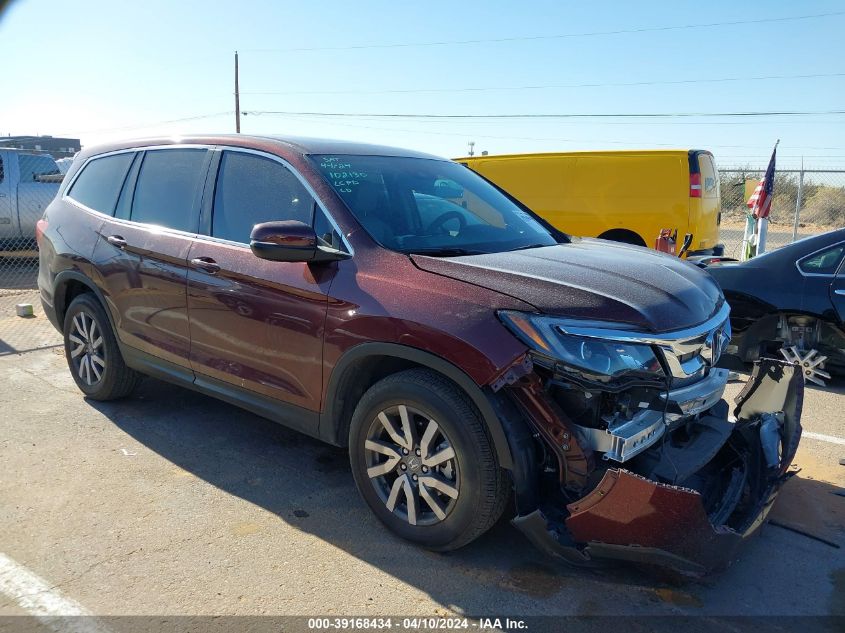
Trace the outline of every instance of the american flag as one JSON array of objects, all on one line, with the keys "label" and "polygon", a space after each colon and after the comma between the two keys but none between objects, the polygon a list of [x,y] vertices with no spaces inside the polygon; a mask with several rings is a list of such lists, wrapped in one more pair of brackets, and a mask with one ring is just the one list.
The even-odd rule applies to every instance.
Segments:
[{"label": "american flag", "polygon": [[768,218],[773,197],[775,172],[776,152],[777,144],[776,144],[763,179],[759,183],[748,201],[747,206],[752,209],[752,215],[756,218]]}]

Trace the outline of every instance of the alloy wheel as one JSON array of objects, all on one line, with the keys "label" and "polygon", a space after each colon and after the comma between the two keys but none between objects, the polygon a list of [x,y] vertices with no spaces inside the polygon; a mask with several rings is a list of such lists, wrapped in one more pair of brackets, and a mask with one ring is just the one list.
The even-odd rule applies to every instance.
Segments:
[{"label": "alloy wheel", "polygon": [[93,386],[101,380],[106,368],[106,361],[103,347],[104,341],[100,328],[93,316],[84,311],[80,311],[73,317],[72,324],[68,337],[71,344],[70,357],[78,377],[88,385]]},{"label": "alloy wheel", "polygon": [[827,372],[823,370],[825,361],[827,360],[827,356],[819,355],[817,349],[812,349],[806,352],[801,351],[795,346],[781,348],[780,353],[790,363],[800,366],[806,380],[821,386],[825,386],[825,380],[829,380],[832,376]]},{"label": "alloy wheel", "polygon": [[432,525],[445,520],[455,505],[460,493],[460,476],[456,454],[451,442],[437,422],[430,416],[410,406],[400,404],[380,411],[371,424],[364,447],[368,478],[389,511],[411,525],[420,526]]}]

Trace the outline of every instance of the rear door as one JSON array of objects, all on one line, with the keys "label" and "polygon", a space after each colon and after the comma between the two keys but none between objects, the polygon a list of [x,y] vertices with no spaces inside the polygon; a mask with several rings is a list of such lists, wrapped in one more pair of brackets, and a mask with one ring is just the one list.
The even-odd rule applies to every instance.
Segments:
[{"label": "rear door", "polygon": [[191,360],[198,384],[203,380],[220,381],[255,394],[313,410],[319,410],[322,381],[322,338],[327,309],[327,293],[335,272],[335,264],[313,264],[266,261],[254,256],[249,247],[249,236],[254,224],[274,220],[297,220],[311,224],[317,206],[309,188],[280,158],[252,151],[227,150],[221,151],[215,188],[210,182],[203,214],[204,235],[197,238],[189,252],[188,298],[191,332]]},{"label": "rear door", "polygon": [[[837,274],[834,277],[830,286],[830,298],[838,317],[839,323],[841,324],[845,323],[845,261],[841,261],[839,265]],[[845,258],[845,245],[837,245],[843,252],[843,258]]]},{"label": "rear door", "polygon": [[12,237],[16,234],[16,222],[13,228],[13,198],[10,185],[12,178],[12,172],[10,159],[14,158],[14,154],[0,150],[0,240],[4,240]]},{"label": "rear door", "polygon": [[[693,234],[693,242],[691,250],[709,250],[718,244],[721,204],[719,179],[713,156],[707,152],[696,152],[699,173],[700,189],[695,190],[700,192],[700,197],[690,197],[690,216],[689,229]],[[694,163],[691,159],[690,163],[691,169]],[[691,193],[695,191],[691,187]]]},{"label": "rear door", "polygon": [[211,153],[207,148],[178,146],[150,149],[139,153],[126,180],[114,214],[104,222],[94,256],[95,265],[116,323],[118,337],[125,343],[147,354],[189,369],[189,334],[186,293],[187,257],[198,229],[200,205]]},{"label": "rear door", "polygon": [[19,153],[18,158],[20,174],[17,190],[18,229],[20,238],[28,240],[34,240],[35,225],[58,191],[60,184],[60,172],[54,160],[49,155],[37,154]]}]

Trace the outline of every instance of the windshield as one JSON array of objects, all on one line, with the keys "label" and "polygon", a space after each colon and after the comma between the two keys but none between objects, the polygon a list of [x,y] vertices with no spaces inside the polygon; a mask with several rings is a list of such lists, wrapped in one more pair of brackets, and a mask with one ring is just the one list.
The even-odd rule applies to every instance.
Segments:
[{"label": "windshield", "polygon": [[317,155],[312,157],[320,171],[371,236],[385,247],[401,252],[451,255],[498,252],[554,244],[558,241],[551,231],[477,174],[459,164],[441,160],[399,157],[344,155]]}]

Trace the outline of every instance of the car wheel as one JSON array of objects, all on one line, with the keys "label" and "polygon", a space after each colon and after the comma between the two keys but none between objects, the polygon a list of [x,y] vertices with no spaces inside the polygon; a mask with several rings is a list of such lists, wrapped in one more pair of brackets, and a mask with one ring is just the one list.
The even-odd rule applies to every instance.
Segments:
[{"label": "car wheel", "polygon": [[65,354],[72,376],[78,387],[87,397],[97,400],[111,400],[124,397],[133,391],[141,375],[126,366],[119,349],[108,319],[99,301],[90,292],[78,296],[73,300],[65,315],[63,327]]},{"label": "car wheel", "polygon": [[500,516],[509,498],[510,488],[506,473],[499,467],[487,429],[472,401],[454,384],[436,372],[423,369],[413,369],[394,374],[373,385],[360,400],[352,417],[349,440],[352,470],[358,489],[374,513],[387,527],[400,536],[434,550],[444,551],[456,549],[472,541],[491,527]]}]

